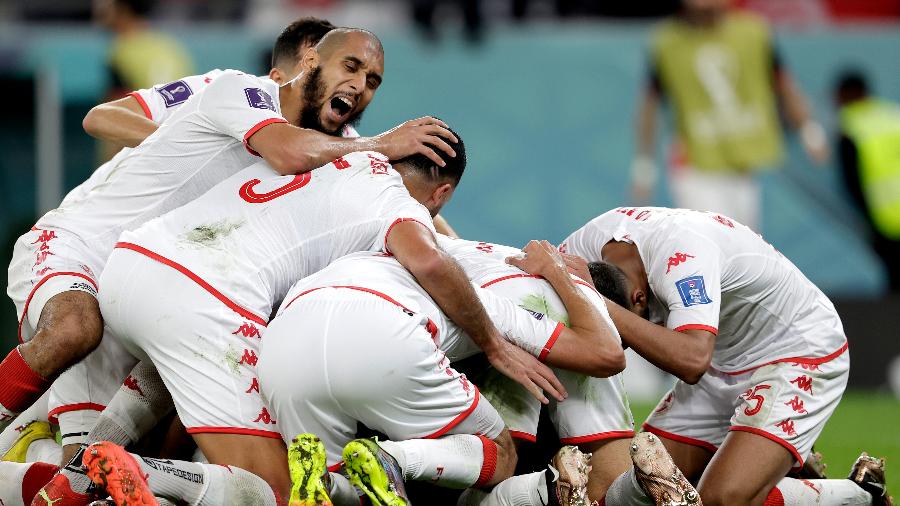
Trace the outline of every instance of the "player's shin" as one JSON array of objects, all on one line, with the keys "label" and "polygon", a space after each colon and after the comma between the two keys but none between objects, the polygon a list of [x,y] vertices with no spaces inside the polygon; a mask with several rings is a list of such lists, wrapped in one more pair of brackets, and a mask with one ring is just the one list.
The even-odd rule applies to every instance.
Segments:
[{"label": "player's shin", "polygon": [[12,422],[20,413],[24,411],[40,398],[52,383],[34,371],[24,359],[18,348],[14,348],[0,363],[0,429],[4,428]]},{"label": "player's shin", "polygon": [[637,481],[634,473],[634,469],[629,469],[613,482],[608,489],[603,503],[608,506],[654,506],[655,502],[647,496],[640,485]]},{"label": "player's shin", "polygon": [[378,445],[396,459],[403,472],[405,480],[426,480],[447,488],[463,488],[486,485],[494,476],[497,460],[498,448],[495,442],[482,436],[468,435],[450,435],[435,439],[415,439],[403,441],[381,441]]}]

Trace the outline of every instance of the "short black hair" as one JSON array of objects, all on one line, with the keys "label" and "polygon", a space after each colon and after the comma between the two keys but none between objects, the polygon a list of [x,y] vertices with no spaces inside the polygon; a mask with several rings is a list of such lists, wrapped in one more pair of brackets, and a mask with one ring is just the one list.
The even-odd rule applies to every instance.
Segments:
[{"label": "short black hair", "polygon": [[304,17],[295,21],[286,27],[276,40],[272,52],[271,64],[273,68],[282,65],[286,62],[291,62],[290,67],[293,67],[302,55],[298,53],[301,46],[313,47],[330,31],[336,28],[330,21],[313,17]]},{"label": "short black hair", "polygon": [[628,292],[628,281],[624,272],[618,267],[612,264],[600,261],[602,262],[592,262],[587,265],[594,285],[600,294],[626,309],[631,309],[632,306]]},{"label": "short black hair", "polygon": [[849,69],[842,72],[837,79],[836,90],[839,93],[845,94],[849,96],[860,97],[866,97],[869,93],[869,86],[864,73],[857,69]]},{"label": "short black hair", "polygon": [[126,8],[135,15],[139,17],[147,17],[153,9],[155,5],[155,0],[115,0],[115,2],[118,6]]},{"label": "short black hair", "polygon": [[406,164],[415,170],[433,178],[443,178],[452,179],[454,186],[458,185],[467,164],[467,160],[465,146],[462,137],[456,132],[451,129],[451,131],[458,140],[457,142],[452,142],[448,139],[443,140],[455,151],[456,156],[452,157],[441,150],[431,145],[426,143],[430,147],[437,153],[446,164],[444,167],[439,167],[429,158],[421,154],[417,154],[398,160],[392,161],[393,164]]}]

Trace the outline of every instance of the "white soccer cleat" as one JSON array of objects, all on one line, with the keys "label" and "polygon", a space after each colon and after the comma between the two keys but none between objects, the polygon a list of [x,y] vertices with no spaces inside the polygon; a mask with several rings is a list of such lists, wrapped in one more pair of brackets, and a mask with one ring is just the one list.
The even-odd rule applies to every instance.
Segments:
[{"label": "white soccer cleat", "polygon": [[548,484],[551,493],[555,493],[560,506],[593,506],[588,497],[587,492],[588,475],[591,469],[590,462],[591,455],[583,453],[575,446],[563,446],[551,460],[551,467],[558,472],[558,476],[554,484]]},{"label": "white soccer cleat", "polygon": [[674,463],[671,457],[658,437],[651,433],[643,432],[635,436],[630,447],[630,451],[634,467],[635,477],[649,497],[655,502],[656,506],[702,506],[702,502],[698,493]]}]

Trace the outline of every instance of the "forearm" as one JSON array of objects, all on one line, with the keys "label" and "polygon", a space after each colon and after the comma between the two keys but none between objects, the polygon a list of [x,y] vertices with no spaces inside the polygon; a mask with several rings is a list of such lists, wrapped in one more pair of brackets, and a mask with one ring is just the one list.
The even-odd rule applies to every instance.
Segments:
[{"label": "forearm", "polygon": [[636,124],[636,147],[637,151],[636,156],[653,158],[655,150],[657,119],[657,111],[659,102],[659,98],[654,91],[648,90],[640,104]]},{"label": "forearm", "polygon": [[83,128],[92,137],[128,147],[135,147],[150,135],[157,130],[158,125],[142,114],[120,107],[105,104],[101,104],[91,109],[83,120]]},{"label": "forearm", "polygon": [[812,120],[809,106],[806,99],[791,77],[786,74],[777,78],[777,90],[783,107],[786,120],[793,128],[798,129],[802,128],[806,123]]},{"label": "forearm", "polygon": [[567,312],[570,328],[588,335],[608,334],[605,323],[600,313],[583,292],[579,290],[569,274],[563,269],[556,269],[545,274],[544,278],[549,282],[560,298]]}]

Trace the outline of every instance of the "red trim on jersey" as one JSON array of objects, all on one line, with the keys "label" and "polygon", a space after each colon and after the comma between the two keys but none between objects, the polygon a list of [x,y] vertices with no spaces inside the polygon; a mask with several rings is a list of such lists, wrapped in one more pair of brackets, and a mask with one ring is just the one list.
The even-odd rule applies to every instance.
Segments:
[{"label": "red trim on jersey", "polygon": [[194,427],[186,428],[186,432],[190,434],[215,433],[216,434],[233,434],[255,436],[282,440],[282,436],[280,433],[276,432],[257,429],[239,428],[233,427],[210,427],[202,426],[200,427]]},{"label": "red trim on jersey", "polygon": [[115,248],[119,248],[131,250],[144,255],[158,262],[168,266],[183,274],[203,288],[239,315],[245,318],[263,326],[267,326],[267,321],[261,317],[238,305],[187,268],[176,262],[160,255],[150,250],[135,244],[126,242],[120,242],[116,244]]},{"label": "red trim on jersey", "polygon": [[17,336],[20,343],[23,343],[22,328],[24,320],[27,316],[30,303],[37,290],[47,281],[51,278],[64,275],[79,277],[84,279],[91,283],[96,291],[97,287],[97,283],[90,277],[82,273],[65,271],[63,272],[55,272],[44,277],[34,286],[25,301],[23,312],[18,324]]},{"label": "red trim on jersey", "polygon": [[327,467],[328,472],[338,472],[343,466],[344,468],[344,461],[342,460],[337,463]]},{"label": "red trim on jersey", "polygon": [[574,445],[597,441],[612,439],[632,438],[636,433],[632,430],[626,430],[622,431],[611,431],[581,436],[564,438],[560,438],[560,442],[563,444],[574,444]]},{"label": "red trim on jersey", "polygon": [[520,278],[531,278],[544,279],[542,276],[522,273],[524,274],[514,274],[505,276],[489,281],[480,286],[482,288],[486,288],[489,286],[499,282],[511,279]]},{"label": "red trim on jersey", "polygon": [[536,443],[536,435],[525,432],[519,431],[509,430],[511,437],[531,442],[532,443]]},{"label": "red trim on jersey", "polygon": [[90,410],[101,412],[105,409],[106,406],[94,403],[78,403],[74,404],[64,405],[53,409],[48,412],[48,421],[54,425],[58,425],[58,415],[70,412]]},{"label": "red trim on jersey", "polygon": [[250,147],[249,142],[250,138],[261,129],[271,124],[280,123],[289,123],[285,118],[269,118],[258,123],[246,132],[243,138],[243,143],[248,152],[253,155],[258,157],[262,157],[261,155]]},{"label": "red trim on jersey", "polygon": [[778,363],[788,362],[809,365],[820,365],[831,361],[838,357],[848,350],[850,344],[846,341],[839,349],[824,357],[812,358],[797,357],[778,359],[743,370],[733,372],[719,371],[727,375],[738,375],[746,373],[767,365]]},{"label": "red trim on jersey", "polygon": [[543,362],[551,350],[555,343],[558,339],[562,331],[565,327],[564,323],[559,322],[552,333],[550,337],[543,347],[538,357],[539,361]]},{"label": "red trim on jersey", "polygon": [[[411,313],[416,313],[386,294],[379,291],[363,287],[348,285],[333,285],[331,286],[326,286],[313,288],[302,292],[289,301],[284,307],[285,310],[295,301],[299,298],[312,292],[326,288],[347,289],[356,290],[375,295]],[[426,329],[431,335],[433,341],[438,345],[439,328],[429,317],[426,325]]]},{"label": "red trim on jersey", "polygon": [[595,286],[580,279],[572,275],[573,281],[576,284],[585,286],[589,288],[596,293],[599,294],[599,293]]},{"label": "red trim on jersey", "polygon": [[[418,223],[423,226],[428,227],[418,220],[414,218],[398,218],[389,226],[385,234],[383,243],[384,245],[384,251],[389,254],[393,254],[389,250],[387,245],[388,241],[388,237],[394,226],[402,222],[411,221]],[[431,230],[429,228],[429,233]]]},{"label": "red trim on jersey", "polygon": [[442,436],[460,423],[472,413],[478,405],[480,397],[480,393],[476,386],[474,400],[470,406],[463,412],[456,417],[449,423],[445,426],[432,434],[424,436],[423,439],[434,439]]},{"label": "red trim on jersey", "polygon": [[665,431],[652,426],[645,422],[642,426],[643,430],[664,438],[702,448],[714,453],[717,451],[717,447],[710,443],[701,440],[688,437]]},{"label": "red trim on jersey", "polygon": [[477,435],[482,444],[483,456],[483,461],[479,476],[473,487],[480,488],[488,484],[493,477],[496,471],[498,452],[497,444],[492,440],[482,435]]},{"label": "red trim on jersey", "polygon": [[782,446],[792,454],[798,464],[794,466],[795,468],[804,466],[804,460],[794,446],[786,441],[764,430],[758,428],[745,426],[731,426],[728,431],[739,431],[751,433],[768,439]]},{"label": "red trim on jersey", "polygon": [[718,335],[718,328],[710,326],[701,324],[686,324],[675,328],[674,331],[678,332],[682,332],[686,330],[702,330],[710,332],[714,335]]},{"label": "red trim on jersey", "polygon": [[133,97],[137,101],[146,117],[152,121],[154,120],[150,109],[148,105],[142,96],[137,91],[133,91],[127,95]]}]

